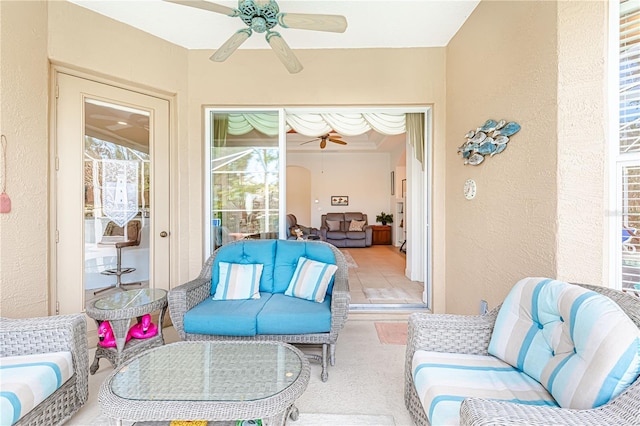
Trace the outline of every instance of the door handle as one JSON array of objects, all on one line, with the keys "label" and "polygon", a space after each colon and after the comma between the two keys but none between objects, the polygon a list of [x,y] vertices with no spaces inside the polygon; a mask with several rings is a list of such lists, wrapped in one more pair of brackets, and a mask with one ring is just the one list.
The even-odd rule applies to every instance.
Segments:
[{"label": "door handle", "polygon": [[168,233],[165,231],[160,232],[160,237],[164,238],[168,236]]}]

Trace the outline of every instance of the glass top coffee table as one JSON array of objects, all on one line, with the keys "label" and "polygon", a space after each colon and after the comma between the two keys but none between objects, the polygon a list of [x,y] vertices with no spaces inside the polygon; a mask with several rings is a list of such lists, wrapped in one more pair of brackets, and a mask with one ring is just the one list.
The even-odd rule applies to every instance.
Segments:
[{"label": "glass top coffee table", "polygon": [[201,341],[197,342],[177,342],[152,349],[130,360],[115,370],[100,387],[98,401],[104,414],[119,421],[155,421],[190,420],[227,421],[262,419],[263,424],[284,426],[288,416],[295,420],[299,417],[294,403],[307,387],[310,374],[309,363],[302,352],[291,345],[279,342],[229,341]]}]

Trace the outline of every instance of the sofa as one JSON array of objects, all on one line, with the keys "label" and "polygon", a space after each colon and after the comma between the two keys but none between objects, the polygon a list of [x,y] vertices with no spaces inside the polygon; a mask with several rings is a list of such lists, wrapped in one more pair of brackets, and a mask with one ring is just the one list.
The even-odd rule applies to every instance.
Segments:
[{"label": "sofa", "polygon": [[20,319],[0,318],[0,371],[2,375],[0,382],[0,425],[55,425],[62,424],[75,414],[88,399],[89,358],[87,345],[86,324],[84,314],[74,314],[47,317]]},{"label": "sofa", "polygon": [[287,214],[286,219],[286,236],[288,240],[294,240],[298,239],[298,235],[294,234],[296,229],[302,232],[301,237],[302,239],[319,240],[320,238],[320,233],[317,228],[309,227],[302,225],[298,224],[296,216],[292,214]]},{"label": "sofa", "polygon": [[359,212],[348,212],[346,213],[328,213],[321,216],[321,224],[320,233],[322,240],[332,244],[337,247],[368,247],[372,245],[372,236],[373,232],[367,221],[367,215]]},{"label": "sofa", "polygon": [[640,335],[640,299],[619,291],[597,286],[571,284],[545,278],[525,278],[515,285],[503,303],[487,314],[478,316],[414,314],[410,315],[405,364],[405,403],[416,425],[441,424],[483,425],[494,424],[527,425],[537,424],[612,425],[640,425],[640,359],[639,355]]},{"label": "sofa", "polygon": [[327,363],[335,365],[335,348],[339,333],[347,319],[350,298],[347,265],[343,254],[332,245],[319,241],[277,240],[242,240],[224,245],[215,251],[205,263],[198,277],[171,290],[168,294],[169,311],[175,329],[182,340],[267,340],[306,345],[322,345],[322,354],[310,357],[322,363],[321,377],[324,382],[328,379]]}]

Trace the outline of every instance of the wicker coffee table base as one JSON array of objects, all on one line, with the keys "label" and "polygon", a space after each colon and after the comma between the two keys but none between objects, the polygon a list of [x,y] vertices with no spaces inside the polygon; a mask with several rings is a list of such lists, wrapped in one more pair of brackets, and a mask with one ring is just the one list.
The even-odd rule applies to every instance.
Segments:
[{"label": "wicker coffee table base", "polygon": [[[237,420],[248,420],[261,419],[263,426],[285,426],[288,418],[297,421],[299,414],[295,402],[305,390],[309,382],[310,370],[309,362],[303,353],[293,346],[279,342],[188,342],[182,341],[152,349],[137,357],[122,364],[102,384],[97,399],[104,414],[118,421],[117,425],[122,425],[122,420],[139,422],[135,425],[167,425],[169,420],[206,420],[211,425],[231,421],[233,426]],[[179,375],[173,377],[165,373],[171,370],[180,371]],[[261,383],[266,392],[256,391]],[[156,389],[162,389],[159,397]]]},{"label": "wicker coffee table base", "polygon": [[126,343],[126,350],[120,352],[114,347],[102,347],[99,345],[96,346],[96,351],[94,360],[90,367],[90,373],[93,375],[99,368],[99,362],[100,358],[105,358],[110,362],[113,368],[115,368],[130,359],[152,348],[163,345],[164,343],[163,335],[159,333],[156,336],[146,339],[139,340],[133,339]]}]

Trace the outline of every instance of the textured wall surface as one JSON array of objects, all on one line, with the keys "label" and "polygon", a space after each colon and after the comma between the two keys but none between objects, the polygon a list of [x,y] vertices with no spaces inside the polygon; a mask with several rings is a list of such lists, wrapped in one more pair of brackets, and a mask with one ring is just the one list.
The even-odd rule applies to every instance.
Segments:
[{"label": "textured wall surface", "polygon": [[607,76],[607,3],[603,1],[558,2],[558,44],[558,206],[557,277],[567,281],[609,285],[606,281],[607,274],[606,229],[608,222],[605,183],[608,144],[607,139],[608,114],[606,98]]},{"label": "textured wall surface", "polygon": [[[447,144],[446,265],[447,313],[478,313],[480,299],[486,299],[491,307],[499,303],[517,280],[525,276],[555,276],[557,169],[556,44],[556,2],[488,2],[482,1],[447,47]],[[476,166],[465,165],[457,149],[465,140],[464,135],[490,119],[504,119],[520,123],[523,129],[512,137],[506,150]],[[472,201],[466,200],[463,194],[463,183],[470,178],[477,182],[477,195]]]},{"label": "textured wall surface", "polygon": [[[269,106],[422,106],[431,105],[433,109],[433,153],[426,173],[430,173],[434,187],[431,195],[433,202],[433,307],[435,312],[444,312],[444,256],[445,238],[444,234],[445,114],[445,48],[426,48],[422,49],[350,49],[296,50],[296,54],[305,68],[300,74],[288,74],[270,50],[239,50],[227,61],[221,64],[208,61],[211,51],[189,51],[189,120],[189,140],[183,151],[189,155],[190,182],[183,189],[188,192],[190,200],[198,200],[202,191],[203,174],[194,172],[202,169],[202,105],[225,107],[246,105]],[[201,210],[191,208],[190,235],[202,234]],[[191,271],[199,271],[201,257],[194,254],[191,260]],[[194,253],[202,247],[196,238],[191,238],[190,252]]]},{"label": "textured wall surface", "polygon": [[5,134],[8,141],[7,153],[6,190],[12,201],[11,213],[0,215],[0,315],[11,317],[30,317],[47,315],[48,311],[48,214],[48,111],[47,3],[42,1],[19,2],[3,1],[0,5],[0,50],[2,57],[0,64],[0,133]]},{"label": "textured wall surface", "polygon": [[[304,73],[289,75],[270,50],[238,51],[222,65],[208,61],[211,51],[188,51],[67,2],[0,2],[0,90],[0,131],[9,137],[8,190],[15,204],[11,215],[0,215],[0,286],[2,315],[29,316],[47,314],[48,274],[48,124],[47,117],[48,83],[47,60],[118,82],[174,96],[172,123],[172,231],[176,237],[172,247],[172,284],[183,282],[199,272],[202,260],[203,105],[228,106],[377,106],[431,105],[433,109],[433,153],[426,172],[432,176],[433,287],[435,312],[449,312],[477,312],[479,299],[487,299],[493,307],[518,278],[527,275],[548,275],[594,282],[599,276],[597,264],[601,264],[598,206],[599,169],[592,169],[593,175],[577,173],[598,165],[601,105],[588,106],[602,89],[602,75],[592,74],[597,66],[602,42],[590,33],[605,34],[601,27],[602,2],[481,2],[447,48],[417,49],[304,50],[295,52],[305,67]],[[523,126],[506,151],[477,167],[465,166],[456,151],[468,130],[480,126],[487,118],[516,120]],[[478,197],[467,202],[462,195],[462,185],[468,177],[478,181]],[[585,128],[593,136],[584,152],[579,137]],[[587,61],[582,69],[571,63],[584,54]],[[573,48],[580,52],[559,61],[558,56]],[[576,261],[574,251],[585,253],[587,261]],[[575,99],[584,93],[589,98],[582,103]],[[582,189],[576,182],[585,182],[593,187]],[[588,191],[584,200],[574,201]]]},{"label": "textured wall surface", "polygon": [[[447,48],[447,312],[476,313],[481,298],[493,306],[501,301],[515,282],[525,276],[547,276],[571,281],[601,284],[606,273],[605,240],[607,105],[606,101],[607,3],[603,1],[539,2],[492,2],[483,0]],[[513,120],[522,124],[522,130],[511,139],[507,150],[477,166],[464,166],[455,148],[463,142],[466,131],[480,125],[488,118]],[[465,200],[462,193],[463,182],[469,178],[476,179],[479,195],[472,201]]]},{"label": "textured wall surface", "polygon": [[[172,198],[175,209],[172,213],[173,233],[176,237],[172,247],[172,284],[183,282],[197,274],[201,268],[203,248],[202,237],[203,127],[203,105],[229,106],[292,105],[383,106],[432,105],[434,113],[433,154],[430,172],[437,189],[433,192],[434,206],[434,294],[440,295],[434,301],[435,310],[440,311],[444,309],[444,134],[445,87],[444,82],[445,48],[413,49],[309,50],[296,52],[306,70],[296,75],[288,74],[270,50],[238,51],[222,65],[208,61],[211,51],[188,51],[67,2],[49,2],[47,33],[46,23],[37,27],[48,40],[48,55],[52,62],[117,82],[174,95],[172,130]],[[38,153],[47,164],[46,115],[36,129],[45,135],[38,143],[43,148]],[[12,16],[17,25],[23,25],[21,31],[31,31],[23,24],[32,18]],[[33,86],[47,85],[47,74],[33,78]],[[7,62],[3,53],[3,63],[19,73],[22,62]],[[42,295],[47,293],[47,284],[41,280],[34,284]],[[45,90],[37,107],[46,111],[47,94]],[[3,283],[3,291],[17,290],[20,285]],[[35,259],[41,269],[46,280],[46,261]],[[38,59],[46,63],[47,51],[36,52]],[[46,255],[46,243],[32,241]],[[46,190],[46,176],[42,175],[37,180]],[[46,209],[38,218],[46,222]],[[340,67],[329,67],[329,63],[341,63]]]}]

